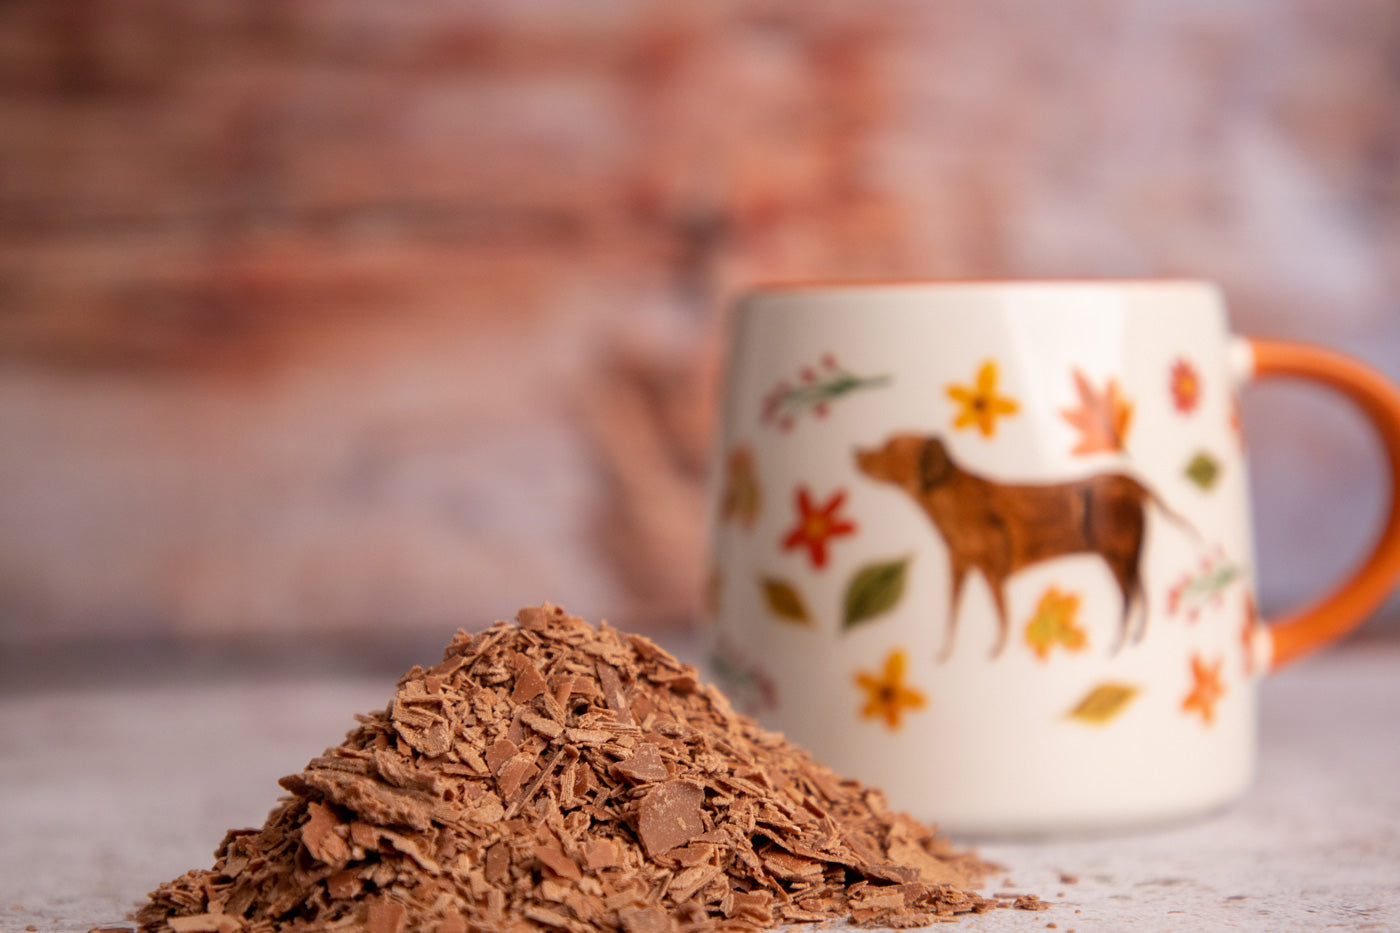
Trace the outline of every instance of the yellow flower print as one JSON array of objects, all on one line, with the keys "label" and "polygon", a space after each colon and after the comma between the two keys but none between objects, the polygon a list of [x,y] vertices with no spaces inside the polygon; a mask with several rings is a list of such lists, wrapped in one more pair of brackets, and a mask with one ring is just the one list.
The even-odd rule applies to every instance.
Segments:
[{"label": "yellow flower print", "polygon": [[1047,660],[1053,645],[1060,644],[1070,651],[1080,651],[1087,643],[1087,634],[1079,627],[1077,618],[1081,602],[1080,596],[1063,592],[1056,587],[1050,587],[1043,595],[1025,632],[1025,639],[1040,660]]},{"label": "yellow flower print", "polygon": [[992,437],[995,432],[997,418],[1016,414],[1019,410],[1019,405],[1013,398],[997,395],[998,370],[995,362],[990,360],[983,363],[977,374],[974,386],[952,384],[947,387],[947,395],[961,407],[954,421],[954,427],[960,429],[975,425],[985,437]]},{"label": "yellow flower print", "polygon": [[906,654],[901,648],[890,652],[886,659],[883,672],[876,674],[866,671],[858,671],[854,680],[866,694],[865,703],[861,710],[862,717],[869,719],[883,718],[888,729],[894,731],[900,729],[905,710],[917,710],[926,707],[926,698],[921,692],[905,685],[905,679],[908,663]]}]

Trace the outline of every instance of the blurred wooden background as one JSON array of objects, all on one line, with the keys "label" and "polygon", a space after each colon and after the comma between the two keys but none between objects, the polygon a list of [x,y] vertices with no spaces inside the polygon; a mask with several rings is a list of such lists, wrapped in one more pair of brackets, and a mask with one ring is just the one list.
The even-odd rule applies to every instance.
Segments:
[{"label": "blurred wooden background", "polygon": [[[1326,341],[1400,376],[1400,5],[1391,0],[1085,0],[1072,4],[979,0],[834,2],[592,1],[7,0],[0,8],[0,645],[73,637],[358,632],[474,625],[545,597],[632,626],[689,620],[703,560],[702,486],[725,301],[746,282],[785,277],[1193,276],[1222,281],[1241,329]],[[1314,394],[1271,389],[1246,402],[1255,466],[1266,609],[1306,596],[1347,565],[1378,521],[1376,450],[1355,415]]]}]

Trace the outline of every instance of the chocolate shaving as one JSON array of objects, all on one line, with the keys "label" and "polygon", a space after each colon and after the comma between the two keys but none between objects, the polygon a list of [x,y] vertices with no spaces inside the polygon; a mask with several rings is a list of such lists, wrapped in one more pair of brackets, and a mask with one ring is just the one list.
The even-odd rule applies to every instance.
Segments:
[{"label": "chocolate shaving", "polygon": [[511,702],[518,704],[527,703],[547,690],[548,685],[533,663],[527,661],[518,673],[511,696]]},{"label": "chocolate shaving", "polygon": [[970,891],[993,867],[951,847],[924,825],[888,809],[880,792],[835,775],[779,736],[734,713],[722,696],[650,640],[588,624],[546,604],[473,635],[459,630],[436,667],[408,671],[385,711],[365,716],[343,742],[279,783],[289,792],[259,830],[230,831],[215,852],[215,866],[162,884],[135,916],[142,933],[281,933],[358,929],[372,933],[518,933],[546,929],[577,933],[747,933],[777,924],[848,919],[862,925],[916,926],[1000,907],[1035,909],[1044,904],[1031,896],[986,898]]},{"label": "chocolate shaving", "polygon": [[634,783],[644,783],[664,780],[669,776],[656,746],[650,743],[640,743],[635,749],[630,758],[613,766],[614,772]]},{"label": "chocolate shaving", "polygon": [[616,716],[619,722],[631,724],[633,720],[627,699],[622,687],[620,678],[615,668],[603,661],[598,661],[596,667],[601,688],[606,705]]},{"label": "chocolate shaving", "polygon": [[692,781],[674,780],[653,788],[641,801],[638,808],[637,834],[648,855],[653,857],[664,853],[704,832],[706,828],[700,811],[705,794],[701,786]]}]

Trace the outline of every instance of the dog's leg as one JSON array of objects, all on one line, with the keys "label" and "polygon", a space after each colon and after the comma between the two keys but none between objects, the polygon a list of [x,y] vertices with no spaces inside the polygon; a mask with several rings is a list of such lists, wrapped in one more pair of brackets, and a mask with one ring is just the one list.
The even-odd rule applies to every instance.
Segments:
[{"label": "dog's leg", "polygon": [[939,663],[946,662],[950,657],[953,649],[958,610],[964,583],[969,569],[954,559],[950,561],[951,588],[948,613],[945,621],[942,644],[937,657]]},{"label": "dog's leg", "polygon": [[1135,551],[1126,555],[1103,555],[1108,566],[1120,588],[1122,599],[1122,610],[1117,638],[1111,650],[1115,655],[1123,649],[1129,641],[1131,618],[1136,608],[1141,611],[1141,619],[1138,630],[1131,640],[1134,644],[1141,638],[1146,624],[1146,606],[1138,571],[1139,552]]},{"label": "dog's leg", "polygon": [[1009,626],[1004,590],[1007,577],[987,574],[987,578],[997,611],[999,624],[997,638],[991,654],[992,659],[999,658],[1005,649],[1008,638]]},{"label": "dog's leg", "polygon": [[1149,610],[1148,599],[1146,593],[1146,586],[1140,572],[1134,574],[1133,583],[1133,599],[1135,603],[1138,617],[1137,627],[1132,639],[1133,644],[1139,644],[1145,636],[1148,622]]}]

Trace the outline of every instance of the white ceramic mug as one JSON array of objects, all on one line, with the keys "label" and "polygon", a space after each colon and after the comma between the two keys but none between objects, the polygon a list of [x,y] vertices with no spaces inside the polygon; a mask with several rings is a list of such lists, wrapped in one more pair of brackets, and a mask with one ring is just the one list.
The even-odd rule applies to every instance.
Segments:
[{"label": "white ceramic mug", "polygon": [[1350,629],[1381,602],[1400,573],[1400,507],[1392,503],[1389,523],[1367,562],[1328,598],[1290,619],[1266,625],[1255,614],[1250,508],[1235,389],[1254,377],[1282,374],[1322,380],[1357,401],[1381,433],[1393,473],[1400,468],[1400,392],[1353,360],[1317,348],[1230,336],[1219,290],[1206,282],[1101,282],[778,286],[743,298],[734,317],[714,493],[713,565],[710,592],[713,673],[737,704],[804,745],[832,767],[884,787],[895,805],[962,833],[1016,833],[1127,827],[1207,811],[1237,797],[1252,780],[1256,739],[1255,695],[1259,676]]}]

